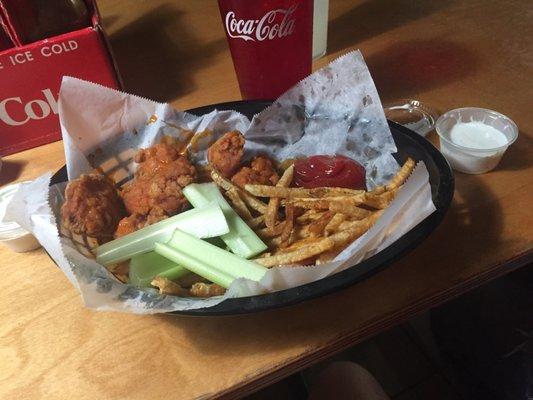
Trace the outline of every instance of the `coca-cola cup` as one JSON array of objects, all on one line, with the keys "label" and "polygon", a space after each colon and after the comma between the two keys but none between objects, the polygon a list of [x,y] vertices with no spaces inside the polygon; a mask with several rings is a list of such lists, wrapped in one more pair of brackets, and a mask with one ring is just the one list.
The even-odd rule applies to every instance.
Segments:
[{"label": "coca-cola cup", "polygon": [[220,10],[240,87],[241,94],[244,99],[275,99],[311,72],[312,50],[313,0],[218,0]]}]

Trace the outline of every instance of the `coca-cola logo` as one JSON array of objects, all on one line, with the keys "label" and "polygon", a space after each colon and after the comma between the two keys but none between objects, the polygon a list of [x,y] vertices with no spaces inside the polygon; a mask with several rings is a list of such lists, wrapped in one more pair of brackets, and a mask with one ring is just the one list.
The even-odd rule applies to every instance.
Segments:
[{"label": "coca-cola logo", "polygon": [[294,32],[295,26],[295,19],[291,17],[298,5],[294,5],[287,9],[277,9],[269,11],[259,19],[250,19],[246,20],[237,18],[234,11],[229,11],[225,17],[225,24],[228,35],[232,38],[239,38],[248,41],[257,41],[272,40],[276,38],[281,38],[289,36]]},{"label": "coca-cola logo", "polygon": [[10,97],[0,101],[0,121],[1,121],[10,126],[20,126],[25,124],[32,120],[40,120],[48,117],[51,113],[56,114],[58,113],[58,104],[50,89],[45,89],[41,91],[43,97],[39,99],[33,99],[26,102],[20,97]]}]

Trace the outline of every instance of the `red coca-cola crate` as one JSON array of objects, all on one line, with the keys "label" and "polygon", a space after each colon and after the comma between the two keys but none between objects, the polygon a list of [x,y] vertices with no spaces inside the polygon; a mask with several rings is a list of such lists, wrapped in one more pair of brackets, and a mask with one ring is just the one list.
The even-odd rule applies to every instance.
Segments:
[{"label": "red coca-cola crate", "polygon": [[6,155],[61,139],[61,135],[58,114],[57,97],[63,76],[73,76],[114,88],[121,88],[120,78],[106,37],[100,23],[100,18],[95,0],[87,1],[92,17],[92,26],[22,46],[0,51],[0,155]]}]

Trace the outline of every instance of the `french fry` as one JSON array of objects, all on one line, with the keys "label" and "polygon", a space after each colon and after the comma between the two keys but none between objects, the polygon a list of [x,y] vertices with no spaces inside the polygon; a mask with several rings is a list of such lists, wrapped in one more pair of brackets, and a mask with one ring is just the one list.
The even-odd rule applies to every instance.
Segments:
[{"label": "french fry", "polygon": [[320,254],[317,258],[316,263],[318,265],[324,264],[331,261],[344,250],[344,246],[338,246],[340,247],[335,247],[325,252]]},{"label": "french fry", "polygon": [[339,212],[333,215],[333,216],[327,224],[324,229],[324,236],[328,236],[338,230],[342,222],[343,222],[347,219],[347,215]]},{"label": "french fry", "polygon": [[285,225],[285,221],[284,221],[280,223],[271,228],[267,227],[257,230],[256,232],[260,237],[265,238],[270,238],[278,236],[282,234]]},{"label": "french fry", "polygon": [[262,214],[265,214],[267,209],[267,204],[252,196],[245,192],[246,191],[239,190],[240,195],[241,195],[244,202],[250,207]]},{"label": "french fry", "polygon": [[[311,244],[315,244],[323,238],[304,237],[306,238],[302,238],[299,240],[294,242],[290,245],[288,247],[280,249],[275,253],[273,254],[281,254],[294,251],[303,247],[307,246]],[[275,238],[278,239],[280,238]]]},{"label": "french fry", "polygon": [[347,216],[353,219],[362,219],[368,217],[371,213],[371,211],[364,209],[354,205],[348,204],[336,203],[332,203],[330,206],[329,211],[342,214]]},{"label": "french fry", "polygon": [[198,282],[193,284],[190,290],[190,294],[195,297],[210,297],[223,295],[225,293],[226,289],[216,284],[209,284],[201,282]]},{"label": "french fry", "polygon": [[320,218],[326,211],[315,210],[313,209],[308,209],[310,210],[306,210],[301,216],[296,217],[296,222],[299,224],[303,224],[311,222],[316,220]]},{"label": "french fry", "polygon": [[265,217],[264,215],[260,215],[260,216],[254,218],[248,219],[245,221],[252,229],[260,227],[264,222],[265,221]]},{"label": "french fry", "polygon": [[214,182],[219,186],[226,191],[228,191],[232,189],[236,191],[244,202],[250,207],[262,214],[266,213],[267,205],[241,189],[225,178],[216,171],[212,169],[211,176]]},{"label": "french fry", "polygon": [[292,243],[286,247],[282,247],[281,236],[277,236],[269,239],[267,239],[269,249],[275,254],[280,251],[282,251],[288,248],[292,248],[292,244],[296,243],[309,237],[308,233],[303,233],[300,227],[295,227],[292,232],[291,237],[288,242]]},{"label": "french fry", "polygon": [[294,208],[292,205],[288,205],[285,209],[286,218],[281,235],[281,242],[280,246],[285,247],[289,245],[294,238],[293,231],[294,233]]},{"label": "french fry", "polygon": [[390,191],[398,188],[404,183],[411,173],[414,168],[415,164],[414,160],[409,157],[402,167],[398,172],[386,186],[386,190]]},{"label": "french fry", "polygon": [[374,195],[370,193],[367,194],[363,203],[365,205],[377,209],[382,209],[387,208],[394,198],[396,194],[398,189],[392,189],[389,191],[387,191],[380,195]]},{"label": "french fry", "polygon": [[371,191],[367,193],[369,193],[375,195],[379,195],[383,193],[387,190],[385,186],[377,186]]},{"label": "french fry", "polygon": [[344,196],[354,196],[364,194],[366,191],[343,188],[332,187],[306,188],[293,188],[278,186],[248,184],[244,186],[246,191],[258,197],[273,197],[290,199],[305,198],[318,198]]},{"label": "french fry", "polygon": [[379,218],[382,215],[383,211],[380,211],[373,214],[369,217],[363,220],[357,221],[350,221],[349,225],[346,229],[327,237],[335,243],[335,246],[343,246],[351,242],[361,236],[371,228],[372,226]]},{"label": "french fry", "polygon": [[183,291],[182,287],[178,284],[163,277],[157,276],[151,281],[151,285],[159,289],[160,294],[171,295],[183,295]]},{"label": "french fry", "polygon": [[243,219],[248,220],[253,218],[247,206],[241,198],[239,194],[236,190],[232,188],[232,189],[226,191],[226,195],[232,204],[235,210]]},{"label": "french fry", "polygon": [[329,210],[332,204],[337,203],[339,206],[348,205],[356,206],[364,203],[366,196],[363,192],[363,194],[352,196],[343,196],[320,198],[303,198],[291,200],[288,200],[284,203],[286,204],[290,203],[298,207],[306,209],[325,210]]},{"label": "french fry", "polygon": [[334,214],[334,213],[328,211],[328,212],[324,213],[322,217],[315,221],[311,223],[308,227],[308,231],[311,236],[314,237],[322,236],[324,232],[324,230],[327,225],[331,220]]},{"label": "french fry", "polygon": [[[272,227],[276,224],[278,214],[278,210],[280,203],[280,199],[276,197],[271,197],[269,201],[265,215],[265,225],[268,227]],[[286,169],[275,187],[283,188],[287,188],[291,183],[293,178],[294,169],[294,165],[292,165]]]},{"label": "french fry", "polygon": [[335,242],[329,238],[324,238],[314,243],[310,244],[304,247],[288,252],[281,253],[273,256],[255,259],[256,262],[266,267],[271,267],[281,265],[286,265],[293,264],[317,255],[326,251],[335,246]]}]

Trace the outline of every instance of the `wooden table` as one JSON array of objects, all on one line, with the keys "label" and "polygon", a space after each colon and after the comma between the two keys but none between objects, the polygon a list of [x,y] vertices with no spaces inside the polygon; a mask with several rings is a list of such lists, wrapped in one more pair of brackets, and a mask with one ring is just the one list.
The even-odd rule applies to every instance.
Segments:
[{"label": "wooden table", "polygon": [[[407,97],[419,99],[441,111],[463,106],[479,106],[497,110],[513,118],[520,128],[520,138],[509,150],[497,170],[480,176],[457,174],[455,201],[441,226],[419,248],[383,272],[355,286],[326,297],[281,310],[237,317],[199,318],[169,316],[144,316],[94,312],[83,307],[80,297],[42,250],[17,255],[1,248],[0,319],[0,398],[49,399],[114,399],[239,397],[269,384],[526,263],[532,260],[533,223],[531,209],[533,122],[531,116],[532,37],[529,1],[383,1],[331,0],[329,54],[317,63],[317,67],[354,48],[362,49],[384,102]],[[215,1],[179,0],[141,2],[136,0],[100,0],[101,9],[125,83],[130,91],[159,100],[167,100],[182,109],[240,98],[238,88]],[[6,157],[0,184],[34,178],[45,171],[57,169],[65,163],[60,142]]]}]

